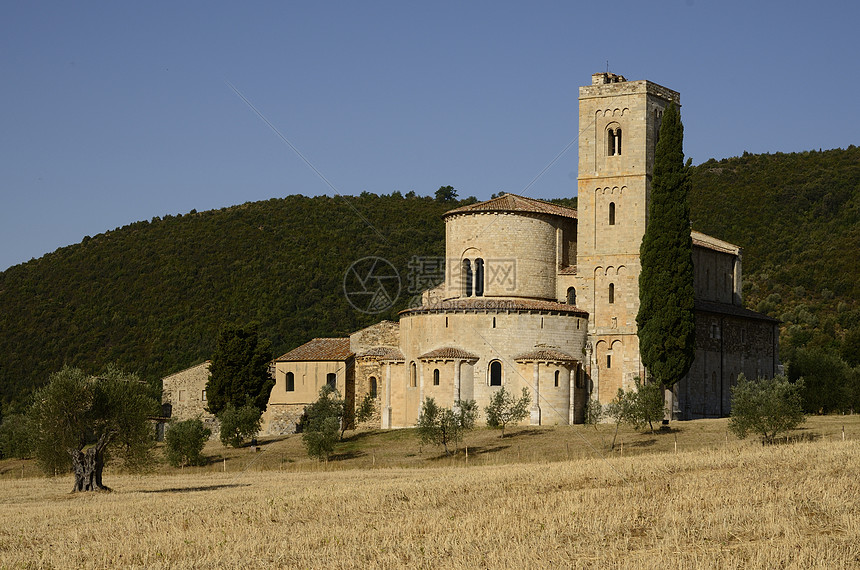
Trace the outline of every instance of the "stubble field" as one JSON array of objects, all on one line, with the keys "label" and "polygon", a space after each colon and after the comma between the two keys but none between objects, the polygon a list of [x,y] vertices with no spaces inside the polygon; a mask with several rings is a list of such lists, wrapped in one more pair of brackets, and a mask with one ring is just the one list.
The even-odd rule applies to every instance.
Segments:
[{"label": "stubble field", "polygon": [[[14,465],[3,475],[0,492],[0,568],[304,568],[308,567],[595,568],[860,568],[860,443],[855,434],[857,422],[850,422],[845,442],[838,435],[838,419],[813,429],[811,441],[763,447],[752,441],[719,441],[725,420],[715,420],[706,431],[714,443],[674,453],[675,434],[659,434],[657,443],[636,448],[636,436],[650,442],[648,434],[628,434],[626,454],[579,456],[589,445],[563,446],[557,461],[533,461],[519,448],[517,464],[512,451],[495,463],[478,454],[467,465],[463,454],[449,461],[417,456],[424,468],[376,466],[344,469],[344,461],[325,465],[277,460],[266,470],[257,470],[265,462],[251,459],[242,470],[223,471],[224,461],[199,469],[139,476],[111,473],[105,477],[114,493],[70,495],[71,478],[14,477]],[[376,463],[376,453],[344,452]],[[695,430],[694,422],[684,422],[679,430]],[[536,437],[527,446],[541,448]]]}]

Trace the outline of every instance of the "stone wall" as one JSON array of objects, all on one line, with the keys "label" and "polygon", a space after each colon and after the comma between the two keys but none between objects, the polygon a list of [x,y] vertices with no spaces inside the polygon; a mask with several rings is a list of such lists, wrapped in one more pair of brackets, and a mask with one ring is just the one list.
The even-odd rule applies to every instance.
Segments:
[{"label": "stone wall", "polygon": [[170,417],[172,421],[182,421],[199,417],[212,432],[210,439],[217,439],[220,432],[220,424],[214,415],[206,411],[206,387],[209,377],[209,361],[200,364],[166,377],[162,379],[162,404],[169,404],[171,411]]}]

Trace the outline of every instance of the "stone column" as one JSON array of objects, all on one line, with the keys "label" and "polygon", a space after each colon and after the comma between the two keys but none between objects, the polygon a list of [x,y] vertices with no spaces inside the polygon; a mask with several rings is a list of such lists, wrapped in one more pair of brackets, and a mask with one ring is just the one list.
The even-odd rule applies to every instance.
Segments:
[{"label": "stone column", "polygon": [[460,373],[461,361],[457,360],[454,360],[454,388],[453,401],[455,403],[461,399],[461,385]]},{"label": "stone column", "polygon": [[539,377],[539,364],[537,361],[534,363],[533,382],[534,401],[530,411],[530,425],[540,425],[541,421],[541,411],[539,403],[540,396]]},{"label": "stone column", "polygon": [[575,408],[576,404],[575,399],[575,382],[579,364],[578,363],[574,363],[569,373],[569,410],[568,419],[569,425],[574,425],[575,421]]},{"label": "stone column", "polygon": [[391,415],[392,411],[391,400],[391,363],[387,362],[385,365],[386,369],[386,375],[385,404],[382,415],[382,428],[387,429],[391,428]]},{"label": "stone column", "polygon": [[418,360],[417,367],[418,365],[419,387],[419,413],[424,401],[424,363]]}]

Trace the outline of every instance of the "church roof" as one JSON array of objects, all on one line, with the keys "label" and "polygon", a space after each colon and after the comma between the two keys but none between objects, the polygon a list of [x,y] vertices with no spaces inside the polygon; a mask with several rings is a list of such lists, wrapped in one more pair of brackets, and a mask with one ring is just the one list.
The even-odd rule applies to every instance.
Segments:
[{"label": "church roof", "polygon": [[734,255],[739,255],[741,248],[735,245],[697,231],[691,231],[691,237],[694,246],[697,246]]},{"label": "church roof", "polygon": [[527,312],[532,311],[565,313],[587,318],[587,311],[578,308],[574,305],[542,300],[514,298],[476,297],[470,298],[460,298],[448,299],[435,303],[409,309],[400,312],[401,315],[413,313],[427,313],[461,311]]},{"label": "church roof", "polygon": [[779,320],[761,313],[756,312],[737,305],[700,300],[695,300],[695,311],[712,313],[771,322],[776,323],[780,322]]},{"label": "church roof", "polygon": [[549,348],[539,348],[534,350],[514,357],[514,360],[518,362],[523,361],[532,361],[569,362],[576,361],[577,359],[570,355],[560,350]]},{"label": "church roof", "polygon": [[419,359],[426,360],[450,360],[454,359],[473,360],[479,360],[478,356],[461,349],[453,347],[445,347],[430,351],[418,357]]},{"label": "church roof", "polygon": [[546,214],[576,219],[577,210],[544,201],[508,193],[490,200],[460,207],[449,211],[443,214],[443,218],[458,214],[466,214],[480,212],[522,212]]},{"label": "church roof", "polygon": [[391,347],[377,346],[379,347],[373,347],[366,350],[357,355],[359,358],[375,360],[403,360],[404,358],[399,349]]},{"label": "church roof", "polygon": [[275,360],[276,362],[293,361],[339,361],[346,360],[355,354],[350,350],[350,340],[347,336],[343,338],[315,338],[285,354]]}]

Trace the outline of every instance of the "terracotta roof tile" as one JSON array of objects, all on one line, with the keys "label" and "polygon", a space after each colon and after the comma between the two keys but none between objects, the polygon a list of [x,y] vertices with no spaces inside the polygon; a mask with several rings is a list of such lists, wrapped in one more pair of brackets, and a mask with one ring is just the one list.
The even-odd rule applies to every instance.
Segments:
[{"label": "terracotta roof tile", "polygon": [[339,361],[346,360],[354,354],[350,349],[350,339],[346,337],[344,338],[316,338],[298,347],[276,359],[276,362],[291,361]]},{"label": "terracotta roof tile", "polygon": [[517,312],[536,311],[557,312],[571,314],[586,317],[588,312],[573,305],[543,300],[508,298],[478,297],[476,298],[464,298],[448,299],[435,303],[401,311],[401,315],[413,313],[425,313],[459,311],[457,310],[470,311],[480,310],[487,311],[512,311]]},{"label": "terracotta roof tile", "polygon": [[691,236],[694,247],[695,246],[701,247],[730,254],[737,255],[740,253],[740,247],[700,232],[696,231],[691,231]]},{"label": "terracotta roof tile", "polygon": [[578,360],[570,355],[560,350],[547,348],[540,348],[514,357],[515,361],[553,361],[570,362]]},{"label": "terracotta roof tile", "polygon": [[418,357],[419,359],[426,360],[450,360],[454,359],[473,360],[479,360],[478,356],[461,349],[454,347],[444,347],[430,351]]},{"label": "terracotta roof tile", "polygon": [[373,347],[357,355],[358,358],[373,360],[403,360],[404,357],[398,348],[378,346],[380,347]]},{"label": "terracotta roof tile", "polygon": [[577,215],[577,210],[548,202],[507,193],[490,200],[456,208],[443,214],[443,218],[453,215],[480,212],[525,212],[546,214],[576,219]]}]

